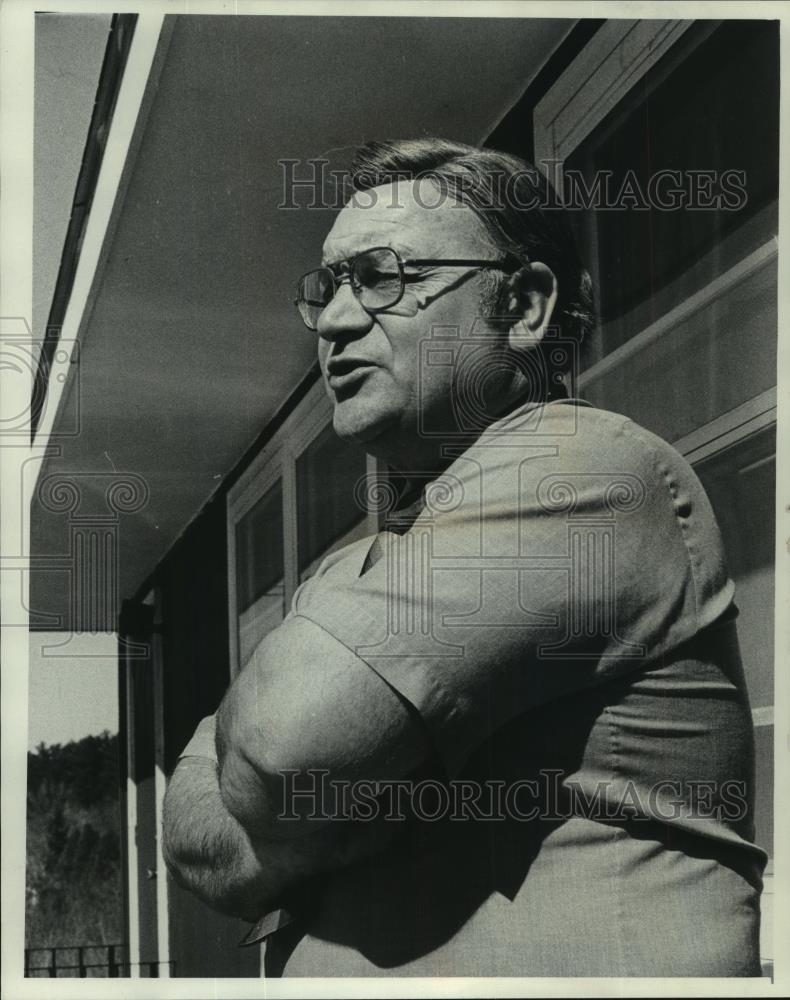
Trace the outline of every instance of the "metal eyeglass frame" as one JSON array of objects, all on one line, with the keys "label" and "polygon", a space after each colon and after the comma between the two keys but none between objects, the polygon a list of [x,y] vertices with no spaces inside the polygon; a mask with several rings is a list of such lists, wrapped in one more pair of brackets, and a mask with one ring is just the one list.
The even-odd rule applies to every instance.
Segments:
[{"label": "metal eyeglass frame", "polygon": [[[501,270],[513,272],[523,263],[510,254],[500,260],[448,258],[417,258],[403,259],[397,251],[387,246],[374,246],[361,251],[353,257],[334,265],[326,265],[319,268],[312,269],[301,276],[297,284],[297,295],[293,300],[307,329],[314,331],[318,328],[310,326],[299,308],[301,301],[309,301],[300,298],[299,291],[303,281],[310,275],[320,272],[328,272],[331,277],[333,288],[333,299],[342,283],[348,279],[355,297],[369,314],[375,314],[391,308],[399,302],[404,295],[408,277],[403,269],[408,266],[432,266],[439,265]],[[400,283],[400,290],[396,298],[382,306],[368,307],[360,300],[361,283],[355,285],[354,276],[354,267],[361,256],[383,250],[393,255],[397,263]],[[321,307],[326,308],[329,302]]]}]

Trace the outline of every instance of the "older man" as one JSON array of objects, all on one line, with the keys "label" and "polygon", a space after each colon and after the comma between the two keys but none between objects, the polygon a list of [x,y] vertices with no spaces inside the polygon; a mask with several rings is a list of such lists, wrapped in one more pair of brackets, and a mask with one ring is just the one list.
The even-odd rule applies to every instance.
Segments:
[{"label": "older man", "polygon": [[332,554],[296,593],[290,615],[262,643],[231,686],[215,720],[204,720],[174,773],[166,800],[165,847],[174,877],[216,908],[257,921],[249,940],[265,939],[269,975],[758,976],[759,890],[765,856],[752,842],[752,736],[734,621],[733,592],[711,508],[692,470],[670,446],[627,419],[568,398],[562,383],[591,320],[589,284],[564,220],[540,174],[513,157],[436,139],[365,146],[355,162],[356,193],[339,215],[324,245],[323,265],[300,279],[297,305],[315,334],[337,434],[358,441],[391,467],[401,500],[381,534]]}]

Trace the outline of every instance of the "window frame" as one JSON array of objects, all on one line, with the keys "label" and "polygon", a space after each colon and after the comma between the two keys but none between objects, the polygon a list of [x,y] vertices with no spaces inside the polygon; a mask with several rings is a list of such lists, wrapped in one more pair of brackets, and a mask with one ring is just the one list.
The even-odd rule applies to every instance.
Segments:
[{"label": "window frame", "polygon": [[[701,22],[693,20],[622,20],[608,20],[536,104],[533,116],[535,163],[561,191],[564,163],[660,60],[683,40],[688,29]],[[682,295],[677,304],[578,375],[572,388],[574,394],[662,337],[667,336],[696,313],[731,294],[739,285],[753,278],[766,268],[777,266],[778,242],[775,233],[750,252],[742,253],[734,264],[690,295]],[[705,29],[687,55],[713,33],[724,21],[705,19]],[[761,407],[767,394],[763,392],[730,411],[735,419],[742,406]],[[776,384],[768,391],[773,393],[773,420],[776,416]],[[676,440],[673,445],[686,455]],[[704,433],[700,426],[692,434]],[[736,435],[729,443],[739,440]]]}]

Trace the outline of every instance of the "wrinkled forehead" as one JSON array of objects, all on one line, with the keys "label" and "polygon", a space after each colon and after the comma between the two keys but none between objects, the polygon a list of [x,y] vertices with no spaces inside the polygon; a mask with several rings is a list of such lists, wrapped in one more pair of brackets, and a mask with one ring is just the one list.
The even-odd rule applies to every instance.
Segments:
[{"label": "wrinkled forehead", "polygon": [[405,257],[468,256],[481,253],[492,245],[485,227],[471,208],[458,202],[429,179],[416,180],[402,180],[356,193],[339,214],[324,243],[323,262],[330,263],[345,260],[370,247],[391,246]]}]

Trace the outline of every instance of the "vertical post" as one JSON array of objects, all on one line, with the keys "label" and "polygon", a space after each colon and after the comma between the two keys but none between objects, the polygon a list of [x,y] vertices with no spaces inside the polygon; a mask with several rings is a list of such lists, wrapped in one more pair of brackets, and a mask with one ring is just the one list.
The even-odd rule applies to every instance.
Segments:
[{"label": "vertical post", "polygon": [[296,491],[296,457],[288,447],[283,447],[281,468],[283,509],[284,607],[285,614],[289,610],[294,593],[299,584],[298,537],[298,517]]},{"label": "vertical post", "polygon": [[84,962],[84,946],[78,946],[78,978],[87,978],[87,973],[86,968]]},{"label": "vertical post", "polygon": [[118,967],[115,958],[115,945],[113,944],[108,946],[108,978],[118,978]]},{"label": "vertical post", "polygon": [[152,910],[149,884],[141,875],[149,867],[153,869],[156,863],[151,855],[151,837],[155,835],[154,823],[148,808],[153,786],[153,731],[153,719],[149,718],[148,691],[151,685],[152,637],[154,608],[142,602],[125,600],[122,605],[118,628],[122,671],[126,678],[125,695],[126,781],[127,830],[126,835],[129,976],[134,979],[144,975],[143,955],[157,946],[151,943],[151,936],[156,934],[156,911]]},{"label": "vertical post", "polygon": [[162,598],[160,589],[156,588],[151,596],[154,604],[154,632],[152,636],[153,696],[154,708],[155,782],[156,852],[156,869],[158,874],[156,884],[157,938],[157,959],[164,978],[169,978],[169,920],[168,875],[161,842],[161,833],[163,825],[163,808],[166,785],[164,696],[164,669],[162,630]]},{"label": "vertical post", "polygon": [[121,650],[121,666],[125,689],[124,693],[126,710],[125,726],[127,766],[125,780],[126,821],[125,826],[125,854],[127,862],[125,877],[127,889],[126,911],[127,931],[127,950],[130,978],[136,978],[139,973],[138,963],[140,955],[138,877],[137,840],[137,788],[135,778],[134,711],[134,695],[133,672],[136,666],[136,661],[125,655]]},{"label": "vertical post", "polygon": [[52,978],[57,978],[56,953],[56,948],[50,948],[50,954],[49,977]]}]

